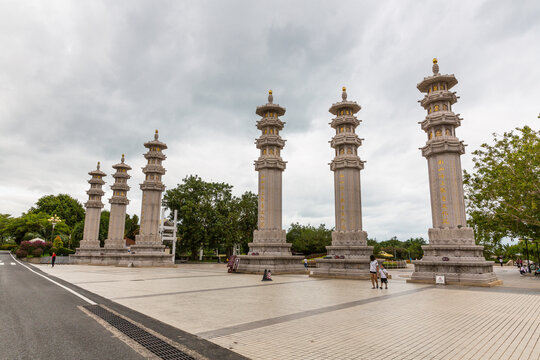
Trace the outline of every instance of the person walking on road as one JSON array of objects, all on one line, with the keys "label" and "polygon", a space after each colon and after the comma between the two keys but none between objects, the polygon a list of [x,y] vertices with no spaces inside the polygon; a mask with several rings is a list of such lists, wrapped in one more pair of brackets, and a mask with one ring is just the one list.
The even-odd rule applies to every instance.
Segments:
[{"label": "person walking on road", "polygon": [[377,274],[379,267],[378,261],[376,260],[374,255],[370,255],[370,276],[372,284],[372,289],[374,289],[379,287]]},{"label": "person walking on road", "polygon": [[307,258],[304,258],[303,262],[304,264],[304,266],[307,272],[308,269],[308,262]]},{"label": "person walking on road", "polygon": [[499,258],[500,264],[500,266],[503,267],[503,258],[501,257]]},{"label": "person walking on road", "polygon": [[53,267],[54,267],[55,262],[56,258],[56,255],[54,251],[51,257],[52,268]]}]

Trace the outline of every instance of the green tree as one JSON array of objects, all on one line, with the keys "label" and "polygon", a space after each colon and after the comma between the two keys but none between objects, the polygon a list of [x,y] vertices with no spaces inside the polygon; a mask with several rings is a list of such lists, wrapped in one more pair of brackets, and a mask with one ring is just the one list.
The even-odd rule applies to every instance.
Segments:
[{"label": "green tree", "polygon": [[71,235],[72,249],[74,249],[78,248],[83,237],[84,225],[84,220],[83,220],[79,222],[73,227]]},{"label": "green tree", "polygon": [[368,237],[367,241],[367,245],[370,246],[374,246],[373,253],[375,256],[379,255],[382,249],[381,245],[374,239],[369,239]]},{"label": "green tree", "polygon": [[[237,232],[237,236],[234,240],[234,243],[241,245],[242,251],[245,252],[249,251],[248,244],[253,241],[253,231],[257,228],[258,218],[258,196],[251,192],[247,191],[239,198],[235,198],[235,217]],[[233,252],[229,250],[226,255],[229,255]]]},{"label": "green tree", "polygon": [[99,233],[98,237],[100,241],[100,246],[103,247],[106,239],[107,239],[108,235],[108,231],[110,215],[110,211],[105,210],[101,212],[100,219],[100,224]]},{"label": "green tree", "polygon": [[8,231],[7,231],[9,224],[13,219],[10,214],[0,214],[0,245],[4,244],[4,243],[10,239],[10,235]]},{"label": "green tree", "polygon": [[183,179],[183,183],[165,193],[163,202],[171,211],[178,210],[178,235],[181,240],[177,252],[190,251],[192,259],[196,258],[201,247],[211,251],[217,249],[223,250],[239,240],[240,235],[238,222],[242,217],[238,216],[238,200],[232,196],[232,186],[224,183],[205,182],[198,176],[190,175]]},{"label": "green tree", "polygon": [[140,226],[139,223],[139,219],[137,215],[130,216],[129,214],[126,214],[125,223],[125,237],[130,239],[135,240],[135,236],[139,233]]},{"label": "green tree", "polygon": [[422,247],[423,245],[427,245],[427,242],[421,237],[419,238],[411,238],[405,241],[404,246],[407,249],[408,253],[412,259],[420,259],[422,258],[424,253]]},{"label": "green tree", "polygon": [[380,243],[382,250],[388,253],[389,254],[396,255],[394,256],[398,259],[404,259],[408,258],[408,251],[406,247],[405,243],[399,240],[395,236],[390,239],[385,241],[383,241]]},{"label": "green tree", "polygon": [[66,194],[61,194],[57,195],[49,195],[41,197],[36,203],[35,206],[29,209],[28,213],[42,213],[53,214],[61,218],[70,229],[74,227],[76,223],[84,219],[85,212],[83,207],[79,201]]},{"label": "green tree", "polygon": [[[6,227],[6,231],[9,236],[14,239],[17,244],[19,244],[27,233],[35,233],[41,235],[45,240],[50,240],[52,235],[52,227],[48,220],[51,216],[51,214],[40,212],[38,213],[32,213],[24,214],[20,217],[12,219]],[[70,228],[63,222],[56,224],[55,234],[66,234],[70,232]]]},{"label": "green tree", "polygon": [[305,226],[298,223],[292,223],[287,233],[287,242],[292,243],[292,251],[302,253],[306,255],[316,253],[326,253],[326,246],[330,245],[332,240],[331,235],[332,229],[327,229],[323,223],[317,228],[310,225]]},{"label": "green tree", "polygon": [[527,126],[522,128],[516,128],[517,132],[506,132],[501,136],[493,133],[493,144],[482,144],[480,148],[473,152],[474,169],[472,173],[464,172],[464,181],[470,226],[474,227],[477,243],[497,247],[504,237],[540,239],[540,131],[535,131]]}]

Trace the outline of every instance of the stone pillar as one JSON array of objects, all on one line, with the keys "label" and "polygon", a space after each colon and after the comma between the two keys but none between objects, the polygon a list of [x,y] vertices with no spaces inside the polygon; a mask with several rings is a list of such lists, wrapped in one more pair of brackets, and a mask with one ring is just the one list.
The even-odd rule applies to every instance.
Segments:
[{"label": "stone pillar", "polygon": [[172,265],[172,257],[164,252],[165,247],[161,241],[161,237],[159,233],[159,226],[161,218],[161,199],[165,186],[161,180],[166,171],[162,165],[162,161],[167,158],[162,151],[167,148],[167,145],[159,140],[158,130],[155,130],[154,140],[145,143],[144,146],[149,150],[144,156],[148,160],[147,165],[142,169],[145,176],[145,180],[140,186],[143,193],[140,222],[141,221],[139,233],[136,237],[135,245],[131,246],[131,254],[137,256],[132,256],[132,260],[135,265],[148,266],[160,266],[166,263]]},{"label": "stone pillar", "polygon": [[335,151],[335,156],[329,167],[334,173],[335,213],[336,229],[332,234],[332,245],[327,247],[328,253],[332,259],[316,259],[317,268],[313,270],[310,276],[362,279],[369,279],[369,257],[373,251],[373,247],[367,246],[367,234],[362,228],[360,172],[364,167],[364,162],[358,157],[357,149],[363,143],[356,133],[356,128],[360,123],[355,114],[362,108],[355,102],[347,100],[346,87],[342,88],[342,101],[332,105],[329,112],[335,116],[330,125],[337,132],[330,142]]},{"label": "stone pillar", "polygon": [[428,112],[426,118],[419,124],[426,133],[426,145],[421,148],[422,154],[427,159],[428,165],[432,218],[433,228],[428,229],[429,245],[423,246],[424,256],[422,260],[414,262],[415,266],[410,282],[435,283],[436,275],[444,275],[447,284],[490,286],[502,284],[493,271],[493,262],[484,260],[483,247],[476,245],[472,228],[467,227],[465,210],[460,156],[465,153],[465,145],[456,136],[456,128],[460,126],[462,119],[452,111],[452,107],[457,101],[456,93],[449,90],[458,83],[454,75],[440,75],[437,59],[433,59],[433,75],[425,78],[417,87],[419,91],[426,94],[419,104]]},{"label": "stone pillar", "polygon": [[75,254],[70,258],[73,263],[90,263],[93,256],[99,255],[101,250],[100,245],[99,234],[101,210],[104,205],[101,200],[101,198],[104,194],[102,187],[105,183],[102,178],[107,175],[104,172],[100,171],[100,164],[98,161],[97,165],[97,169],[88,173],[92,178],[87,182],[91,184],[90,188],[87,192],[89,198],[85,205],[86,208],[85,221],[83,233],[83,238],[80,243],[80,247],[77,249]]},{"label": "stone pillar", "polygon": [[270,89],[267,104],[257,107],[256,112],[261,118],[257,123],[257,128],[261,131],[261,135],[256,141],[256,146],[260,152],[260,156],[255,162],[255,169],[258,173],[259,186],[258,211],[258,228],[254,231],[253,242],[249,244],[249,253],[245,256],[240,256],[240,262],[237,272],[258,273],[263,273],[265,269],[269,269],[274,273],[300,273],[304,271],[301,256],[292,256],[291,249],[291,244],[286,242],[286,231],[282,229],[282,175],[287,163],[281,159],[281,151],[286,143],[279,134],[285,123],[278,118],[285,114],[285,108],[273,103],[273,95]]},{"label": "stone pillar", "polygon": [[126,207],[129,203],[127,196],[127,192],[131,189],[127,184],[127,180],[131,177],[126,172],[132,168],[126,164],[124,154],[122,154],[121,162],[113,166],[116,172],[113,176],[116,182],[110,187],[113,191],[113,196],[108,200],[111,205],[108,233],[108,239],[105,240],[105,249],[107,253],[114,252],[119,252],[124,253],[128,251],[125,245],[124,232],[125,234],[125,225]]}]

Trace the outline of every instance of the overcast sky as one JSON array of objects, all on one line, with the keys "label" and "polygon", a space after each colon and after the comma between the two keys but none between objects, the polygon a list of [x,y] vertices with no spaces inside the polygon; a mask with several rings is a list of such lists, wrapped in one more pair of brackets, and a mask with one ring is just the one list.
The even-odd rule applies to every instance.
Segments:
[{"label": "overcast sky", "polygon": [[418,149],[427,140],[418,123],[426,116],[417,101],[423,97],[415,85],[431,73],[432,57],[439,58],[440,72],[455,74],[459,82],[454,89],[461,98],[453,109],[465,119],[456,134],[469,145],[462,159],[463,169],[472,169],[471,151],[491,140],[493,132],[500,133],[525,125],[537,128],[540,103],[540,2],[536,1],[338,1],[117,1],[46,1],[0,0],[0,212],[18,216],[46,194],[68,193],[82,202],[86,201],[89,173],[99,160],[108,174],[104,202],[108,210],[113,166],[125,152],[127,164],[132,165],[128,213],[140,214],[144,142],[153,138],[154,129],[159,129],[160,139],[168,145],[164,182],[170,190],[188,174],[197,174],[205,180],[233,184],[235,195],[258,189],[253,163],[259,154],[253,142],[257,136],[255,107],[266,103],[268,88],[274,91],[274,102],[287,108],[282,136],[288,141],[281,155],[288,164],[283,176],[283,226],[296,222],[334,227],[333,176],[328,164],[334,156],[328,142],[332,137],[330,105],[341,100],[341,86],[347,86],[348,98],[360,104],[358,135],[365,140],[358,153],[366,163],[361,175],[364,231],[379,241],[395,236],[403,240],[413,236],[426,237],[431,224],[427,164]]}]

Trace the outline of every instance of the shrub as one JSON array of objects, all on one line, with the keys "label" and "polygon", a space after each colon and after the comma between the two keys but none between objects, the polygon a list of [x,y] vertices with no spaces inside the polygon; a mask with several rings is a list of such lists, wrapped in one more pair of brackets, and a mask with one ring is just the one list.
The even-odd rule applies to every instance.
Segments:
[{"label": "shrub", "polygon": [[53,242],[53,247],[59,249],[63,247],[63,242],[60,236],[56,236]]},{"label": "shrub", "polygon": [[28,241],[22,241],[20,244],[19,249],[22,250],[26,251],[28,252],[32,246],[32,243]]},{"label": "shrub", "polygon": [[43,250],[41,248],[37,248],[32,251],[32,255],[35,257],[41,257],[43,253]]},{"label": "shrub", "polygon": [[17,258],[23,258],[27,257],[28,253],[26,250],[20,249],[16,251],[16,254]]},{"label": "shrub", "polygon": [[17,248],[17,245],[15,244],[5,244],[0,246],[0,250],[11,250]]},{"label": "shrub", "polygon": [[43,250],[44,250],[44,254],[45,253],[51,252],[50,251],[53,245],[53,243],[49,241],[48,241],[46,242],[45,242]]}]

